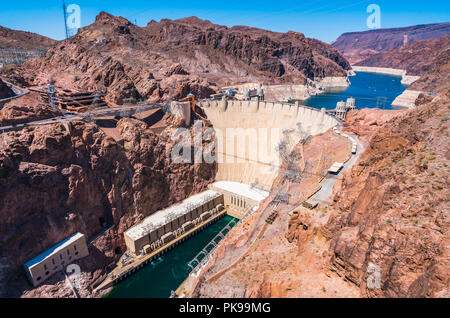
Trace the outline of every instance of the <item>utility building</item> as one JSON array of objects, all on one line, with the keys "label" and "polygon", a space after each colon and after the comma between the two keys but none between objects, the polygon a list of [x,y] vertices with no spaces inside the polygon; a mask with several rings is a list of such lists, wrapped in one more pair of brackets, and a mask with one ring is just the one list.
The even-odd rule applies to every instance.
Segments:
[{"label": "utility building", "polygon": [[197,194],[186,199],[180,203],[155,213],[146,218],[139,224],[130,228],[124,233],[125,241],[128,250],[135,255],[139,255],[144,254],[166,244],[172,240],[178,235],[191,229],[198,223],[206,220],[224,209],[224,205],[223,194],[212,190],[207,191]]},{"label": "utility building", "polygon": [[225,206],[237,212],[235,216],[241,218],[245,212],[251,208],[255,208],[259,207],[260,202],[267,198],[269,194],[267,191],[254,187],[250,185],[237,182],[227,181],[219,181],[210,185],[209,188],[218,192],[223,193]]},{"label": "utility building", "polygon": [[84,234],[77,232],[47,250],[43,252],[24,264],[26,274],[33,286],[37,286],[58,271],[65,270],[66,266],[77,260],[89,255],[88,248]]}]

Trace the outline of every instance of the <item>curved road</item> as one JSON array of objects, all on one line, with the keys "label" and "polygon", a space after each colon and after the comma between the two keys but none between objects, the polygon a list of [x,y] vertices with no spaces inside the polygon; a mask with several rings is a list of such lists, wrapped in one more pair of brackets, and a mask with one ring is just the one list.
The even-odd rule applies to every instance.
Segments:
[{"label": "curved road", "polygon": [[0,110],[4,103],[9,102],[9,101],[23,96],[29,93],[30,92],[26,89],[16,86],[9,82],[4,80],[5,79],[1,79],[15,94],[15,96],[3,99],[0,99]]},{"label": "curved road", "polygon": [[309,198],[315,201],[329,204],[333,190],[334,185],[339,178],[346,170],[351,168],[357,161],[362,152],[365,150],[361,143],[360,143],[357,135],[348,135],[348,137],[356,141],[357,145],[357,149],[356,154],[352,154],[351,158],[345,163],[343,168],[339,172],[336,176],[329,173],[327,173],[326,177],[322,180],[321,185],[321,189]]}]

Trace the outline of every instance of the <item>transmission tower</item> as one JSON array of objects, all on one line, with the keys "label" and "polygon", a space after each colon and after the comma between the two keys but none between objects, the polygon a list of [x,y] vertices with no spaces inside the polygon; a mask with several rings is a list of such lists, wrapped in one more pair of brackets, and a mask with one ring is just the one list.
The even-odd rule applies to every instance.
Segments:
[{"label": "transmission tower", "polygon": [[64,22],[66,38],[67,40],[70,37],[68,24],[67,7],[65,1],[63,1],[63,12]]}]

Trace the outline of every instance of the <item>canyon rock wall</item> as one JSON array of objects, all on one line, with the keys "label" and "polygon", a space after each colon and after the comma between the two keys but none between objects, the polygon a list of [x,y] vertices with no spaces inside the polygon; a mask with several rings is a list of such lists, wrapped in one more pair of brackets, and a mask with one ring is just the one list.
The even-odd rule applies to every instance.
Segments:
[{"label": "canyon rock wall", "polygon": [[450,35],[450,22],[444,23],[428,24],[411,26],[402,28],[393,28],[372,30],[361,32],[352,32],[343,34],[331,45],[336,48],[353,64],[357,63],[378,53],[391,50],[404,45],[404,36],[407,35],[408,44],[414,41],[440,37]]},{"label": "canyon rock wall", "polygon": [[[448,107],[449,93],[441,95],[433,102],[420,105],[415,109],[395,118],[380,128],[371,138],[366,151],[362,155],[358,164],[343,175],[343,179],[335,187],[334,205],[338,211],[331,216],[326,226],[331,238],[331,268],[342,277],[360,287],[361,295],[371,297],[448,297],[449,266],[448,259],[450,237],[449,228],[449,211],[447,205],[447,200],[449,193],[449,166]],[[379,285],[372,289],[368,282],[374,272],[379,273]]]},{"label": "canyon rock wall", "polygon": [[[69,132],[63,124],[48,125],[0,135],[0,248],[1,252],[0,285],[0,297],[21,296],[25,290],[29,296],[38,295],[45,286],[32,290],[26,279],[22,266],[25,262],[76,231],[82,232],[90,239],[102,233],[89,247],[90,256],[83,261],[82,272],[87,275],[87,286],[109,264],[124,252],[123,232],[130,227],[152,213],[204,189],[214,180],[216,169],[215,164],[174,164],[170,155],[174,143],[170,137],[174,129],[181,126],[183,121],[166,114],[167,128],[159,135],[153,134],[144,122],[132,119],[121,119],[117,126],[124,142],[122,147],[111,138],[106,136],[96,125],[77,121],[72,123]],[[64,291],[56,288],[46,296],[61,296]]]},{"label": "canyon rock wall", "polygon": [[374,55],[356,64],[360,66],[380,67],[406,70],[408,75],[420,76],[420,78],[412,83],[409,89],[413,90],[439,93],[444,92],[449,81],[450,59],[450,35],[433,39],[419,40],[391,50]]}]

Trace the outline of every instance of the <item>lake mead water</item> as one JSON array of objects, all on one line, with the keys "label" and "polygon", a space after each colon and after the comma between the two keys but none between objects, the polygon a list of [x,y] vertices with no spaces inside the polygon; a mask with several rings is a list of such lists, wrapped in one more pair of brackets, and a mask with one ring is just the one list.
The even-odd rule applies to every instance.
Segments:
[{"label": "lake mead water", "polygon": [[407,87],[401,83],[401,77],[380,74],[361,72],[356,72],[355,76],[350,77],[351,84],[345,91],[337,92],[332,92],[332,91],[312,97],[303,102],[304,105],[316,108],[334,109],[336,107],[336,103],[343,100],[344,102],[349,97],[354,97],[356,100],[356,109],[367,108],[372,108],[393,109],[391,105],[395,98],[403,92]]}]

